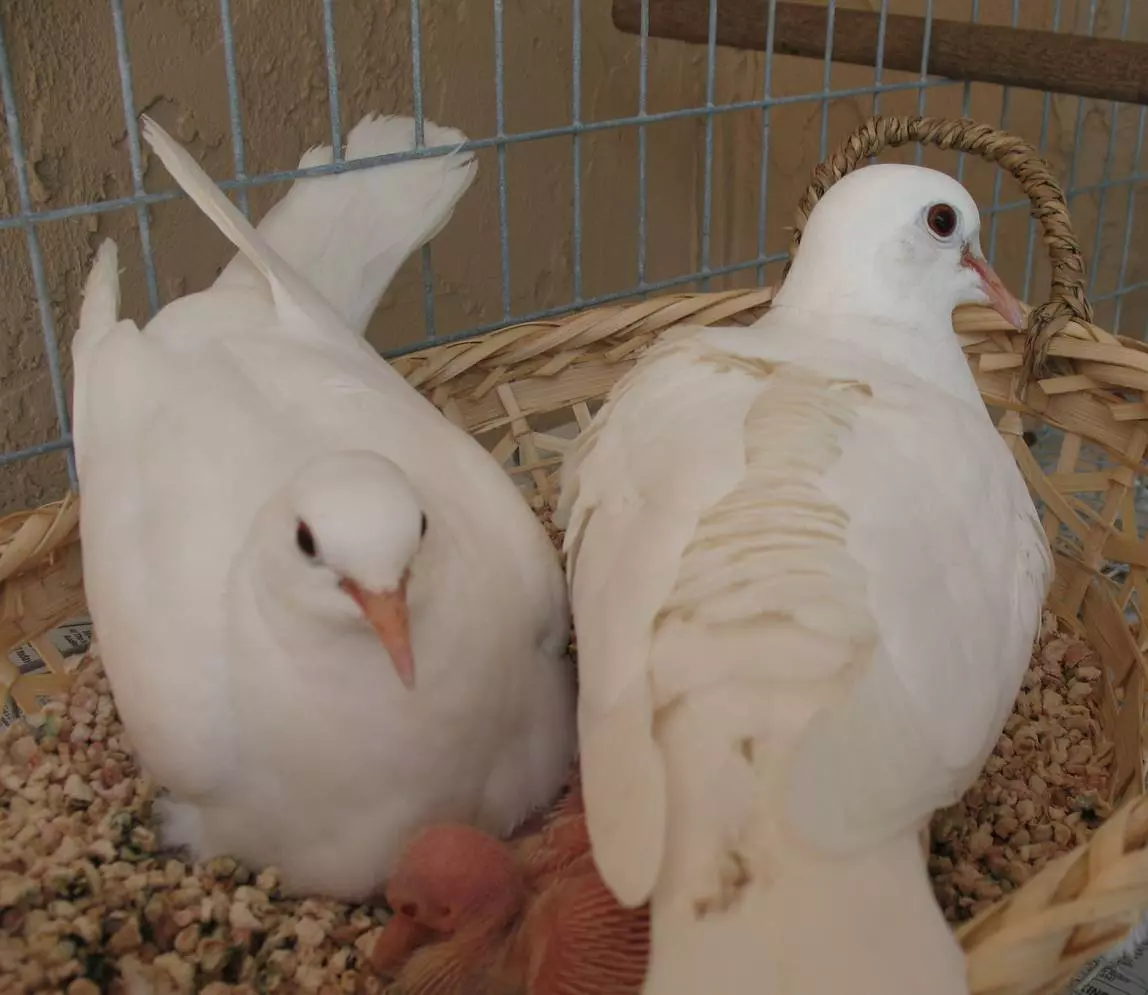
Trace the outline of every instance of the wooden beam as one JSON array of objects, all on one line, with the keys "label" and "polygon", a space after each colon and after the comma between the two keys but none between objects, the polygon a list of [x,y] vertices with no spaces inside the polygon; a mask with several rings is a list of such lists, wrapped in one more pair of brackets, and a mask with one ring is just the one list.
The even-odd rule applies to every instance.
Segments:
[{"label": "wooden beam", "polygon": [[[1139,104],[1148,104],[1148,43],[1094,38],[1086,36],[932,19],[927,71],[932,75]],[[776,4],[774,53],[824,59],[829,15],[825,6],[780,0]],[[764,51],[767,37],[768,0],[718,0],[716,40],[718,45]],[[832,57],[835,62],[876,66],[880,14],[838,8],[835,13]],[[706,44],[708,40],[709,4],[695,0],[649,0],[649,36]],[[920,72],[926,21],[922,17],[888,14],[882,65],[889,69]],[[621,31],[640,33],[642,0],[613,0],[613,22]]]}]

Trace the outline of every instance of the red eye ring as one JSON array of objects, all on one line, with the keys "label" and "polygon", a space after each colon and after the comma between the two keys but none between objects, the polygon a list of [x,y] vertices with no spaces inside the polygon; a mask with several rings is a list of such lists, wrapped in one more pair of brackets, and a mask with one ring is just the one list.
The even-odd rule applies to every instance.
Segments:
[{"label": "red eye ring", "polygon": [[949,238],[957,228],[957,212],[951,205],[943,203],[932,205],[927,214],[927,224],[932,233],[941,238]]}]

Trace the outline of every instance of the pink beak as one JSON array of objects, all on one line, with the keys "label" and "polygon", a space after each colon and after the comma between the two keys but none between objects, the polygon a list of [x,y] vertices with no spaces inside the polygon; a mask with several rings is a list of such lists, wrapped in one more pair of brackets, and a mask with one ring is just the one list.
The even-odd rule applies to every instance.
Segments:
[{"label": "pink beak", "polygon": [[340,583],[339,587],[357,603],[365,618],[375,631],[387,652],[402,683],[409,690],[413,690],[415,683],[414,664],[410,641],[408,606],[406,600],[406,578],[395,591],[367,591],[350,579],[344,578]]},{"label": "pink beak", "polygon": [[990,306],[1010,324],[1017,329],[1023,331],[1027,324],[1027,319],[1020,303],[1004,285],[999,277],[983,256],[966,248],[962,255],[963,264],[973,270],[980,278],[982,288],[988,298]]}]

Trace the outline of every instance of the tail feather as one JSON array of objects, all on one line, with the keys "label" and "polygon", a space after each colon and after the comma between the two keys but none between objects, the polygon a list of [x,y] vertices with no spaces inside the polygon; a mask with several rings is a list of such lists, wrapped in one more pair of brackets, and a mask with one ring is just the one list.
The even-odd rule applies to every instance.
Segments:
[{"label": "tail feather", "polygon": [[[301,170],[332,164],[334,160],[332,147],[328,145],[320,145],[312,148],[305,152],[301,158],[298,167]],[[267,217],[258,228],[262,231]],[[273,214],[277,208],[272,208],[268,215]],[[296,181],[296,186],[302,181]]]},{"label": "tail feather", "polygon": [[92,347],[119,321],[120,289],[118,263],[118,247],[112,239],[105,239],[97,249],[92,267],[84,286],[78,326],[72,345],[73,356],[90,352]]},{"label": "tail feather", "polygon": [[[373,312],[404,260],[446,226],[458,201],[472,184],[478,167],[472,152],[455,153],[296,180],[288,194],[267,213],[257,229],[269,245],[334,307],[356,333],[362,335]],[[346,160],[351,161],[407,151],[415,147],[415,123],[412,118],[367,115],[348,134]],[[461,131],[424,122],[424,146],[459,146],[467,140]],[[215,286],[252,282],[258,278],[249,260],[237,256],[222,272]],[[331,146],[320,146],[306,151],[298,166],[303,169],[333,162]]]},{"label": "tail feather", "polygon": [[94,263],[85,282],[78,324],[71,346],[74,373],[72,402],[73,428],[73,442],[78,455],[81,451],[86,436],[87,422],[85,400],[92,362],[99,345],[119,322],[120,292],[117,245],[112,239],[105,239],[97,250]]},{"label": "tail feather", "polygon": [[337,312],[273,249],[188,152],[153,120],[144,114],[141,133],[168,171],[184,191],[266,280],[277,311],[283,316],[300,312],[312,323],[323,329],[338,328],[345,324]]}]

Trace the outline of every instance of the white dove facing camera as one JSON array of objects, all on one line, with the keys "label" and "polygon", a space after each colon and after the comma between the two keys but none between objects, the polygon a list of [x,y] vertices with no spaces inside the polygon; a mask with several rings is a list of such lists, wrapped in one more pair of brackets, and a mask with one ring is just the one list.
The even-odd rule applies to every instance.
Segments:
[{"label": "white dove facing camera", "polygon": [[[76,375],[74,410],[86,592],[117,706],[145,771],[171,793],[159,803],[164,844],[189,847],[198,859],[227,853],[256,866],[277,865],[286,890],[360,901],[380,889],[408,836],[429,823],[461,820],[501,836],[558,792],[575,747],[574,682],[566,652],[569,617],[561,566],[548,538],[511,480],[479,444],[447,420],[363,340],[366,324],[402,260],[443,226],[475,175],[473,155],[459,154],[300,180],[255,230],[180,145],[146,118],[143,134],[174,179],[241,252],[209,289],[169,303],[144,329],[120,319],[116,248],[104,242],[88,279],[73,351]],[[367,116],[348,134],[348,160],[412,148],[413,120]],[[426,123],[427,145],[462,144],[463,134]],[[306,153],[302,167],[331,160],[330,148]]]},{"label": "white dove facing camera", "polygon": [[952,326],[951,311],[961,303],[987,303],[1018,325],[1025,313],[981,255],[977,206],[959,183],[941,173],[910,166],[875,165],[849,175],[830,188],[809,218],[798,255],[771,308],[753,328],[695,329],[653,346],[618,384],[565,464],[561,509],[579,654],[579,726],[583,788],[592,853],[606,884],[628,907],[651,901],[651,962],[644,995],[841,995],[968,995],[963,955],[932,894],[919,834],[936,808],[956,802],[982,769],[1020,688],[1053,569],[1046,539],[1019,470],[989,417]]}]

